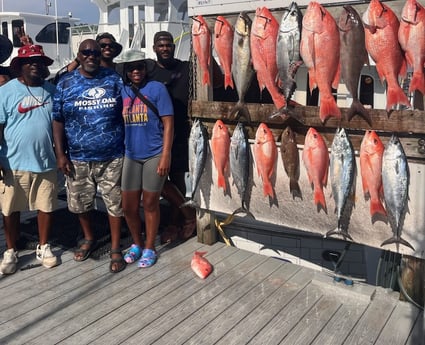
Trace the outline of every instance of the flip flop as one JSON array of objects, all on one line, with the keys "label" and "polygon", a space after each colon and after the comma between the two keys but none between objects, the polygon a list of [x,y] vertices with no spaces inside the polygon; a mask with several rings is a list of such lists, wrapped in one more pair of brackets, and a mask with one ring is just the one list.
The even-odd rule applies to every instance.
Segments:
[{"label": "flip flop", "polygon": [[157,254],[155,250],[149,249],[144,249],[143,252],[142,256],[138,263],[138,267],[143,268],[147,268],[152,266],[156,263],[157,259]]},{"label": "flip flop", "polygon": [[[89,257],[95,248],[96,242],[96,240],[90,240],[84,239],[79,242],[79,248],[75,251],[73,259],[78,262],[80,262],[84,261],[89,258]],[[90,247],[86,249],[84,249],[80,247],[84,245],[88,245]]]},{"label": "flip flop", "polygon": [[[109,271],[112,273],[117,273],[123,271],[126,267],[127,264],[122,255],[122,253],[120,249],[111,249],[110,253],[111,259],[109,267]],[[112,258],[113,253],[114,254],[120,254],[120,258]],[[117,269],[114,270],[113,268],[114,264],[117,264]]]}]

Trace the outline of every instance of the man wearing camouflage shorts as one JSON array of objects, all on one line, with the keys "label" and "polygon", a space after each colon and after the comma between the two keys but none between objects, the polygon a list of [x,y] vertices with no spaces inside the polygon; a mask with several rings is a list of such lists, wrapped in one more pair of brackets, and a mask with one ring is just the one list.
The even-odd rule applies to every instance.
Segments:
[{"label": "man wearing camouflage shorts", "polygon": [[74,260],[83,261],[89,257],[95,246],[95,240],[90,220],[90,212],[94,207],[95,197],[98,189],[107,208],[111,235],[111,255],[110,272],[115,273],[122,271],[126,265],[120,249],[120,237],[122,212],[121,203],[121,176],[124,148],[124,129],[122,115],[122,101],[120,93],[123,84],[120,76],[115,71],[100,66],[101,48],[95,40],[87,39],[80,44],[77,58],[80,63],[81,67],[61,77],[58,82],[53,104],[53,132],[58,168],[66,175],[68,195],[68,207],[71,212],[78,214],[79,220],[84,233],[84,239],[75,253]]}]

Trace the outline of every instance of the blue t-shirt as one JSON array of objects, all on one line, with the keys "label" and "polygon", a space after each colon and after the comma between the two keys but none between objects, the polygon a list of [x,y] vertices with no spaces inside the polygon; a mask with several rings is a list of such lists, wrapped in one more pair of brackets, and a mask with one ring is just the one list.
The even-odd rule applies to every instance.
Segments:
[{"label": "blue t-shirt", "polygon": [[0,163],[4,168],[14,170],[28,171],[38,173],[56,169],[56,160],[53,148],[52,123],[52,100],[55,86],[46,81],[42,86],[33,87],[25,85],[17,79],[13,79],[0,87],[0,123],[4,125],[4,139],[1,144],[0,155]]},{"label": "blue t-shirt", "polygon": [[161,82],[151,81],[139,90],[157,109],[160,115],[157,115],[144,103],[135,95],[129,86],[125,85],[122,92],[123,104],[123,116],[125,127],[125,154],[128,158],[135,159],[146,159],[152,157],[161,153],[163,146],[163,124],[159,116],[173,116],[173,108],[171,99],[166,88]]},{"label": "blue t-shirt", "polygon": [[111,69],[100,67],[97,75],[92,78],[85,78],[78,69],[64,75],[59,81],[57,85],[53,103],[53,119],[64,123],[65,133],[70,159],[80,161],[105,161],[121,157],[124,151],[124,130],[122,116],[122,105],[121,90],[123,85],[121,77]]}]

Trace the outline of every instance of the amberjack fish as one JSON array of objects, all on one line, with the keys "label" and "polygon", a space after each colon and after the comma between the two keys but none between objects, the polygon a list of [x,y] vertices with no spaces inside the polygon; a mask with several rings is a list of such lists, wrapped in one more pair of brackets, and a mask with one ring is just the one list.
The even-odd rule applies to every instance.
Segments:
[{"label": "amberjack fish", "polygon": [[249,111],[245,104],[245,96],[250,86],[255,74],[252,63],[250,41],[252,22],[250,18],[245,12],[241,12],[236,20],[235,27],[232,51],[232,74],[238,97],[238,101],[234,108],[230,112],[230,117],[237,117],[244,116],[250,123],[250,116]]},{"label": "amberjack fish", "polygon": [[226,125],[221,120],[217,120],[214,126],[212,131],[211,142],[211,152],[213,157],[213,161],[215,166],[217,170],[218,176],[217,182],[218,188],[223,188],[226,193],[227,187],[225,176],[229,163],[230,137],[228,129]]},{"label": "amberjack fish", "polygon": [[403,105],[411,108],[410,102],[400,86],[398,77],[406,77],[407,67],[406,62],[402,50],[398,41],[398,33],[400,24],[398,18],[388,5],[382,3],[378,0],[371,0],[366,11],[364,13],[362,19],[364,23],[365,31],[365,42],[368,53],[375,62],[379,77],[382,82],[386,81],[387,87],[387,94],[386,109],[388,113],[395,105]]},{"label": "amberjack fish", "polygon": [[338,25],[340,38],[340,45],[341,75],[346,86],[352,97],[352,102],[347,114],[347,120],[349,121],[357,114],[364,118],[371,126],[371,117],[369,113],[360,102],[358,95],[358,86],[362,69],[364,65],[369,63],[368,56],[365,45],[365,36],[363,24],[360,16],[352,6],[346,4],[343,8],[338,21]]},{"label": "amberjack fish", "polygon": [[298,197],[302,199],[301,189],[298,182],[300,174],[300,166],[299,153],[295,137],[295,134],[288,125],[282,133],[281,138],[281,156],[284,168],[286,173],[289,178],[290,182],[289,181],[290,192],[293,198]]},{"label": "amberjack fish", "polygon": [[336,211],[338,221],[337,228],[326,233],[325,237],[336,234],[352,240],[352,238],[347,231],[348,224],[343,224],[347,203],[354,192],[353,189],[353,185],[356,165],[354,151],[352,145],[344,128],[338,129],[337,130],[331,146],[330,163],[330,174],[332,193],[333,198],[335,202],[335,213]]},{"label": "amberjack fish", "polygon": [[231,69],[232,65],[232,52],[234,32],[233,28],[226,18],[222,16],[217,16],[214,28],[214,48],[216,52],[219,59],[220,65],[223,71],[224,75],[224,87],[226,90],[227,87],[234,88]]},{"label": "amberjack fish", "polygon": [[303,64],[300,54],[300,46],[302,26],[302,14],[296,2],[292,2],[289,8],[286,8],[283,13],[280,24],[277,42],[276,57],[278,69],[279,86],[288,102],[296,88],[296,82],[294,78],[299,66]]},{"label": "amberjack fish", "polygon": [[198,205],[194,199],[196,191],[198,187],[202,174],[204,170],[208,154],[208,133],[206,128],[199,119],[195,119],[192,125],[189,138],[189,176],[191,189],[190,192],[190,199],[184,203],[181,207],[188,206],[197,207]]},{"label": "amberjack fish", "polygon": [[389,222],[393,232],[393,236],[382,243],[381,246],[387,245],[393,243],[398,244],[402,244],[414,250],[411,244],[401,237],[404,217],[407,210],[408,195],[409,175],[408,162],[399,138],[394,133],[385,147],[383,155],[382,172],[382,179],[384,194],[384,199]]},{"label": "amberjack fish", "polygon": [[254,153],[258,175],[261,177],[263,184],[263,190],[264,196],[268,196],[274,199],[275,195],[271,180],[272,177],[275,172],[275,167],[277,156],[277,146],[272,133],[269,127],[264,123],[260,123],[257,129],[255,138],[254,149]]},{"label": "amberjack fish", "polygon": [[310,127],[306,135],[302,155],[302,159],[306,169],[308,180],[314,191],[314,202],[317,206],[319,212],[321,207],[326,213],[327,211],[326,201],[323,190],[323,187],[327,185],[329,165],[329,153],[325,142],[322,136],[312,127]]},{"label": "amberjack fish", "polygon": [[233,214],[240,213],[245,213],[253,218],[255,217],[249,212],[248,201],[248,192],[247,194],[251,160],[250,155],[250,147],[245,129],[242,123],[238,122],[231,137],[230,146],[230,166],[231,174],[241,200],[241,207],[234,211]]},{"label": "amberjack fish", "polygon": [[211,59],[211,33],[207,23],[201,14],[193,18],[192,31],[192,35],[193,49],[196,56],[198,60],[200,68],[202,72],[202,81],[203,85],[210,85],[210,75],[209,70]]},{"label": "amberjack fish", "polygon": [[213,268],[211,264],[204,256],[207,252],[200,252],[196,251],[193,256],[191,260],[191,267],[192,269],[196,274],[199,278],[204,279],[212,272]]}]

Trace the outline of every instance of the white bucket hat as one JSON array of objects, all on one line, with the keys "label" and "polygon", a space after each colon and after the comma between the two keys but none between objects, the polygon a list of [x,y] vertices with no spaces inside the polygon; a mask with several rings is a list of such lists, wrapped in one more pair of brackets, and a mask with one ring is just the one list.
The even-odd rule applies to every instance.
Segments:
[{"label": "white bucket hat", "polygon": [[115,62],[120,63],[127,63],[137,61],[146,59],[145,58],[145,53],[141,51],[132,49],[128,49],[130,50],[125,50],[119,57],[114,60]]}]

